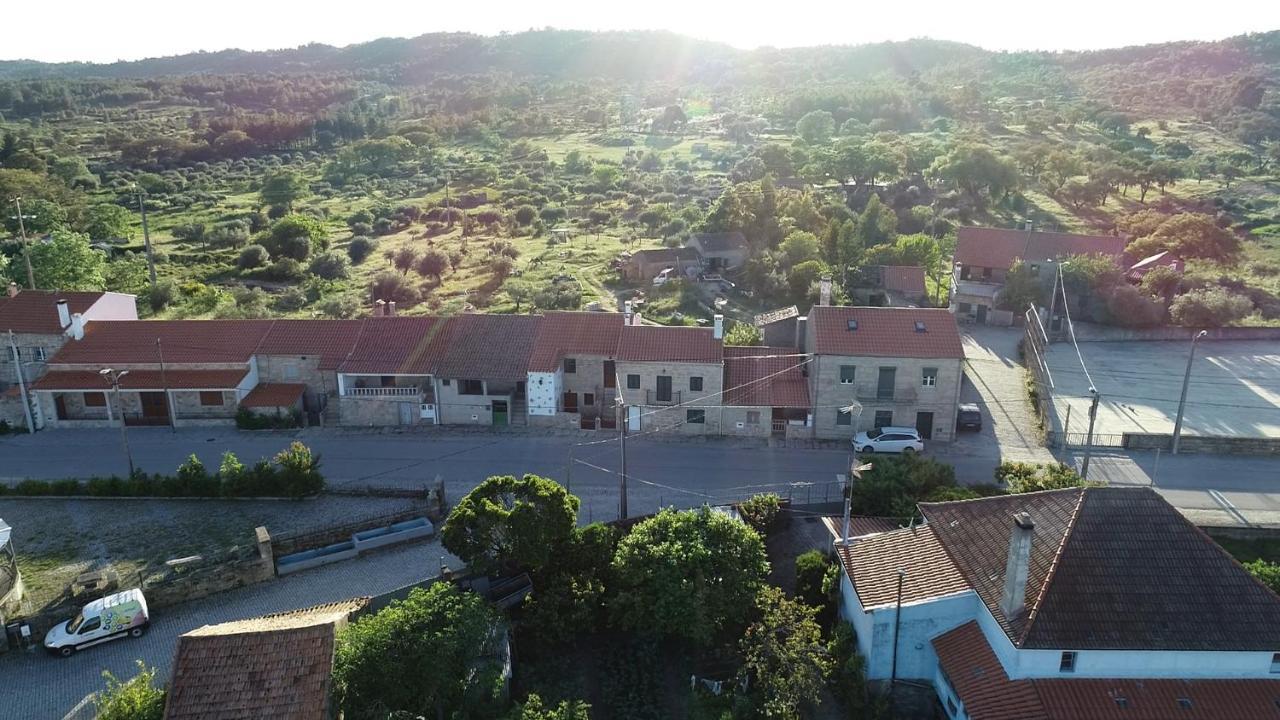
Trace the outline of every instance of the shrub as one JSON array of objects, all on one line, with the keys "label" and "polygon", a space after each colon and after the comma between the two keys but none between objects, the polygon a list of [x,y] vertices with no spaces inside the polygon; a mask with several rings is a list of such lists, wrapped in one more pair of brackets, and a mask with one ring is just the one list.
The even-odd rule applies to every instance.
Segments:
[{"label": "shrub", "polygon": [[286,257],[274,262],[267,266],[263,273],[266,278],[274,281],[287,282],[301,280],[305,275],[304,269],[300,262],[292,258]]},{"label": "shrub", "polygon": [[122,682],[107,670],[102,673],[106,681],[106,689],[93,696],[97,720],[161,720],[164,713],[166,692],[163,688],[157,687],[155,681],[156,671],[152,668],[148,668],[138,659],[138,674],[129,680]]},{"label": "shrub", "polygon": [[274,304],[276,309],[285,312],[290,312],[298,310],[305,306],[307,302],[307,295],[301,288],[291,287],[286,289],[276,296]]},{"label": "shrub", "polygon": [[237,267],[241,270],[250,270],[265,266],[270,260],[270,255],[266,248],[261,245],[254,244],[244,248],[239,255],[236,262]]},{"label": "shrub", "polygon": [[243,430],[287,429],[301,427],[301,413],[296,411],[289,413],[273,415],[252,412],[246,408],[239,408],[236,417],[236,427]]},{"label": "shrub", "polygon": [[1075,469],[1063,463],[1049,463],[1045,464],[1011,461],[1003,461],[995,468],[994,477],[997,483],[1005,485],[1010,493],[1021,493],[1083,486],[1084,482]]},{"label": "shrub", "polygon": [[327,317],[343,319],[353,318],[359,313],[361,305],[356,298],[344,294],[329,298],[320,303],[319,310]]},{"label": "shrub", "polygon": [[309,447],[300,442],[295,441],[287,448],[279,452],[274,459],[285,494],[295,498],[299,498],[321,492],[325,485],[323,477],[319,472],[319,456],[313,454]]},{"label": "shrub", "polygon": [[1280,564],[1273,563],[1260,558],[1248,563],[1244,563],[1244,567],[1253,575],[1276,593],[1280,593]]},{"label": "shrub", "polygon": [[349,261],[347,256],[337,251],[328,251],[313,258],[309,267],[310,272],[317,277],[326,280],[336,280],[348,278],[350,274]]},{"label": "shrub", "polygon": [[347,254],[353,264],[360,264],[376,250],[377,246],[377,242],[367,236],[359,235],[352,238],[347,248]]},{"label": "shrub", "polygon": [[374,230],[371,222],[358,222],[350,224],[350,228],[352,233],[358,236],[368,236],[372,234]]},{"label": "shrub", "polygon": [[781,498],[775,493],[765,493],[756,495],[742,502],[739,506],[739,512],[745,522],[763,535],[768,535],[776,523],[781,507]]},{"label": "shrub", "polygon": [[387,270],[378,273],[373,279],[370,286],[370,294],[372,298],[398,302],[404,304],[416,302],[420,296],[419,292],[405,277],[392,271]]},{"label": "shrub", "polygon": [[150,288],[146,291],[147,301],[153,311],[158,311],[163,309],[173,303],[178,294],[178,289],[176,284],[171,280],[166,280],[157,283],[154,288]]},{"label": "shrub", "polygon": [[796,569],[796,589],[795,596],[800,600],[814,607],[821,608],[827,604],[827,597],[824,588],[824,584],[830,563],[826,557],[819,550],[811,550],[798,556],[795,561]]},{"label": "shrub", "polygon": [[1169,310],[1173,322],[1186,327],[1221,327],[1244,318],[1253,311],[1253,304],[1248,298],[1221,288],[1205,288],[1188,292],[1175,298]]}]

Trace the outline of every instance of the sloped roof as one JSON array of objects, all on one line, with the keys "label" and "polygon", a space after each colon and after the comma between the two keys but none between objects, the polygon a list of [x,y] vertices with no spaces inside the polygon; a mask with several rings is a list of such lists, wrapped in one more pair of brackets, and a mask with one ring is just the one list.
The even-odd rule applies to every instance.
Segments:
[{"label": "sloped roof", "polygon": [[990,647],[976,621],[970,621],[933,639],[932,643],[947,679],[964,704],[965,711],[972,720],[1048,720],[1031,680],[1010,680],[998,658]]},{"label": "sloped roof", "polygon": [[674,326],[637,326],[631,325],[622,327],[617,359],[625,361],[650,362],[690,362],[721,363],[723,356],[722,341],[714,338],[713,330],[709,328]]},{"label": "sloped roof", "polygon": [[368,318],[362,323],[349,354],[338,363],[336,369],[343,373],[401,374],[432,375],[444,349],[443,338],[449,319],[433,317],[397,317]]},{"label": "sloped roof", "polygon": [[346,619],[367,600],[362,599],[258,618],[202,627],[180,636],[164,716],[168,720],[236,720],[253,717],[293,720],[311,720],[328,717],[330,678],[335,642],[335,624]]},{"label": "sloped roof", "polygon": [[880,266],[881,286],[886,290],[898,292],[923,295],[926,289],[925,284],[925,273],[924,268],[917,266]]},{"label": "sloped roof", "polygon": [[[850,519],[850,533],[853,538],[893,531],[902,528],[902,519],[876,516],[861,516],[853,515]],[[823,516],[822,521],[831,534],[834,540],[839,540],[843,532],[843,516]]]},{"label": "sloped roof", "polygon": [[542,320],[541,316],[513,315],[463,314],[449,319],[440,359],[435,372],[439,377],[506,381],[525,380],[536,335]]},{"label": "sloped roof", "polygon": [[740,231],[717,233],[696,233],[691,236],[691,241],[696,239],[704,252],[722,252],[747,249],[748,244],[746,238]]},{"label": "sloped roof", "polygon": [[[163,374],[158,370],[133,370],[119,379],[122,390],[194,390],[198,389],[223,390],[236,388],[248,373],[248,367],[233,369],[196,370],[168,369]],[[104,391],[109,389],[107,382],[96,370],[74,370],[60,371],[56,370],[48,372],[33,384],[33,390],[56,391]]]},{"label": "sloped roof", "polygon": [[927,525],[894,530],[871,536],[850,545],[837,546],[837,552],[864,609],[897,603],[898,570],[905,570],[902,589],[902,602],[907,603],[940,597],[968,590],[972,587],[942,547],[933,529]]},{"label": "sloped roof", "polygon": [[727,346],[723,348],[724,362],[724,387],[723,404],[730,406],[753,406],[806,408],[810,406],[808,383],[803,373],[803,367],[810,359],[798,353],[795,348],[760,346]]},{"label": "sloped roof", "polygon": [[94,364],[99,365],[160,363],[156,340],[160,339],[165,363],[243,363],[248,361],[274,322],[270,320],[106,320],[87,323],[83,339],[66,343],[49,361],[53,364]]},{"label": "sloped roof", "polygon": [[[1229,651],[1273,651],[1280,646],[1280,598],[1245,571],[1236,561],[1150,488],[1101,487],[1050,491],[950,503],[921,503],[920,508],[948,553],[1013,642],[1023,648],[1070,649]],[[1011,619],[999,609],[1013,515],[1027,511],[1035,522],[1025,609]]]},{"label": "sloped roof", "polygon": [[374,318],[342,320],[327,319],[293,320],[283,319],[274,321],[256,348],[258,354],[267,355],[320,356],[319,370],[334,370],[350,354],[359,336],[363,324],[377,320]]},{"label": "sloped roof", "polygon": [[1123,237],[1104,235],[1086,235],[977,227],[960,227],[957,232],[957,244],[953,260],[961,265],[1006,269],[1018,258],[1031,262],[1077,254],[1100,254],[1118,258],[1123,254],[1126,243]]},{"label": "sloped roof", "polygon": [[769,311],[755,315],[753,319],[753,324],[757,327],[762,327],[769,324],[797,317],[800,315],[797,306],[794,305]]},{"label": "sloped roof", "polygon": [[558,368],[561,360],[566,356],[581,355],[612,357],[616,355],[624,319],[619,313],[589,312],[549,312],[543,316],[535,338],[528,369],[535,372],[551,372]]},{"label": "sloped roof", "polygon": [[[812,325],[815,339],[814,353],[849,356],[936,358],[964,358],[964,351],[954,316],[947,309],[825,306],[813,306],[807,320]],[[857,321],[857,330],[849,330],[849,321]],[[924,322],[924,331],[916,331],[916,322]]]},{"label": "sloped roof", "polygon": [[259,383],[239,402],[242,407],[288,407],[294,405],[303,395],[308,387],[304,384],[296,383]]},{"label": "sloped roof", "polygon": [[10,297],[6,294],[0,294],[0,332],[7,332],[58,335],[64,333],[58,317],[57,301],[66,299],[70,313],[84,313],[106,293],[102,292],[66,292],[35,290],[21,290],[16,296]]},{"label": "sloped roof", "polygon": [[686,247],[676,248],[658,248],[638,250],[631,254],[631,261],[650,263],[685,261],[699,260],[701,256],[697,249]]}]

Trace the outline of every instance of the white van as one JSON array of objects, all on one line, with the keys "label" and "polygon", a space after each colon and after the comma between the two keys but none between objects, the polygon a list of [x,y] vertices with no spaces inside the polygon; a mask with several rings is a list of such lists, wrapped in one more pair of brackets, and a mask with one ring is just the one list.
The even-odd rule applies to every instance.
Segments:
[{"label": "white van", "polygon": [[49,653],[67,657],[81,649],[127,636],[137,638],[144,634],[149,624],[149,614],[146,600],[139,588],[113,594],[89,603],[74,618],[58,624],[47,632],[43,645]]}]

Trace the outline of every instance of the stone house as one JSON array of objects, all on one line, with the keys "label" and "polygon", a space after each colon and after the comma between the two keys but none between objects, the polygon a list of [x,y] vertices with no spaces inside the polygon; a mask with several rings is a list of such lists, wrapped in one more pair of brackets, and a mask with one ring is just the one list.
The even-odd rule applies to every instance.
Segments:
[{"label": "stone house", "polygon": [[653,432],[672,432],[684,434],[713,435],[723,432],[722,419],[719,412],[724,377],[723,346],[723,317],[717,316],[713,328],[628,325],[622,328],[616,366],[622,399],[627,411],[626,421],[628,433]]},{"label": "stone house", "polygon": [[734,270],[744,265],[750,254],[750,247],[744,235],[739,231],[720,233],[694,233],[687,242],[686,247],[696,250],[701,256],[709,272],[725,272]]},{"label": "stone house", "polygon": [[542,318],[534,315],[505,315],[465,314],[448,319],[435,369],[437,398],[440,423],[502,426],[527,424],[526,380],[530,357]]},{"label": "stone house", "polygon": [[681,247],[679,248],[666,248],[646,249],[633,252],[622,265],[623,278],[630,282],[648,285],[664,269],[673,267],[675,273],[682,277],[694,276],[702,269],[703,258],[695,248]]},{"label": "stone house", "polygon": [[336,414],[330,414],[335,424],[358,427],[439,424],[435,367],[445,343],[446,319],[431,317],[373,316],[362,321],[352,343],[335,367]]},{"label": "stone house", "polygon": [[784,438],[809,438],[811,405],[808,382],[804,371],[810,360],[793,346],[725,346],[724,351],[724,393],[721,425],[723,434]]},{"label": "stone house", "polygon": [[625,316],[617,313],[583,312],[551,312],[543,316],[530,358],[527,379],[529,424],[609,430],[616,428],[618,371],[616,360]]},{"label": "stone house", "polygon": [[797,326],[800,316],[797,306],[794,305],[754,315],[753,324],[760,332],[762,337],[762,344],[772,346],[797,346]]},{"label": "stone house", "polygon": [[804,349],[814,356],[807,369],[814,422],[813,433],[816,438],[836,439],[851,438],[859,431],[890,425],[916,427],[925,439],[951,441],[959,402],[964,353],[954,315],[943,309],[818,306],[812,308],[806,322]]},{"label": "stone house", "polygon": [[1193,717],[1220,720],[1274,716],[1280,701],[1280,599],[1152,489],[1144,487],[1092,487],[1065,489],[964,501],[919,504],[924,523],[836,543],[841,562],[841,618],[853,626],[869,679],[878,683],[904,681],[931,685],[945,716],[954,720]]}]

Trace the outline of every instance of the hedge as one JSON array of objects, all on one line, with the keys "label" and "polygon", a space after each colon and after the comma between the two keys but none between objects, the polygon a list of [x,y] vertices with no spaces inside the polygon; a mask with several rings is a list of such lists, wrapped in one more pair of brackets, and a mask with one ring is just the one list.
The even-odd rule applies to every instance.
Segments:
[{"label": "hedge", "polygon": [[244,466],[232,452],[224,453],[220,468],[211,474],[194,454],[171,475],[135,470],[132,475],[50,480],[26,479],[13,486],[0,484],[0,496],[181,497],[284,497],[299,498],[319,493],[325,488],[325,481],[319,470],[319,458],[305,445],[296,441],[269,460],[263,459],[251,466]]}]

